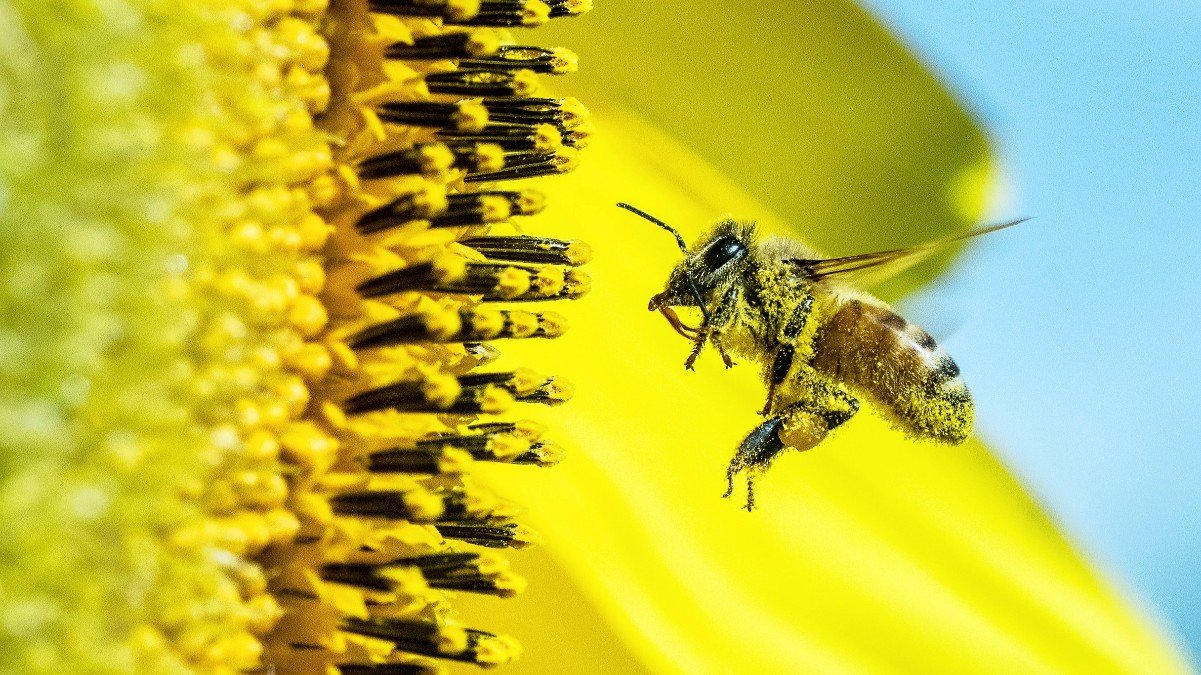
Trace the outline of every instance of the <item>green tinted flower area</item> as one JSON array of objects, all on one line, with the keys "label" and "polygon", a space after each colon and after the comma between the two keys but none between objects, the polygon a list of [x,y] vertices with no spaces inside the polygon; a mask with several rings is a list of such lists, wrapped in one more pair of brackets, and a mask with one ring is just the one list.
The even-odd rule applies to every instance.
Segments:
[{"label": "green tinted flower area", "polygon": [[[532,189],[503,189],[503,182],[568,171],[587,137],[586,111],[575,101],[540,97],[538,75],[573,71],[576,57],[566,50],[514,45],[508,29],[582,13],[582,2],[346,1],[327,8],[325,0],[80,2],[0,7],[0,296],[4,309],[0,338],[0,668],[19,672],[280,670],[311,673],[389,665],[396,672],[439,671],[439,658],[491,664],[512,660],[519,650],[514,640],[458,624],[449,604],[451,590],[511,597],[525,584],[491,548],[525,545],[535,538],[506,502],[470,484],[465,475],[476,460],[549,466],[559,457],[539,428],[506,414],[515,404],[556,404],[571,395],[566,382],[515,366],[470,372],[500,356],[490,339],[557,338],[566,325],[539,302],[578,297],[586,290],[586,245],[545,238],[514,240],[508,220],[542,210],[545,199]],[[492,304],[523,301],[522,310]]]}]

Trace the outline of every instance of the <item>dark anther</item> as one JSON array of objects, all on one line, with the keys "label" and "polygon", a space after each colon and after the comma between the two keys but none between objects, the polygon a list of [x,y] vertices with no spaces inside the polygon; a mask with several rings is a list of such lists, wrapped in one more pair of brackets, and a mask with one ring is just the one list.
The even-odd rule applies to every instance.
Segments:
[{"label": "dark anther", "polygon": [[486,190],[448,195],[448,213],[463,208],[470,208],[481,199],[489,197],[500,197],[509,201],[514,215],[533,215],[542,211],[545,206],[545,195],[535,190],[526,189],[518,191]]},{"label": "dark anther", "polygon": [[453,129],[465,131],[477,130],[485,126],[487,119],[486,109],[477,101],[463,101],[456,103],[418,102],[388,102],[380,104],[376,107],[376,113],[382,121],[396,124]]},{"label": "dark anther", "polygon": [[470,18],[445,22],[451,24],[470,26],[517,27],[531,27],[543,24],[550,18],[550,7],[540,0],[484,0],[480,5],[479,12]]},{"label": "dark anther", "polygon": [[576,266],[588,262],[591,258],[591,249],[583,242],[528,236],[486,236],[462,240],[458,243],[480,252],[489,259],[514,261],[529,263],[550,263]]},{"label": "dark anther", "polygon": [[390,579],[376,574],[377,566],[358,564],[325,564],[320,569],[320,574],[323,579],[332,582],[356,586],[373,590],[386,591],[393,590],[394,584]]},{"label": "dark anther", "polygon": [[557,125],[566,130],[574,128],[585,122],[590,115],[586,108],[574,98],[566,98],[562,99],[505,97],[506,98],[487,98],[482,101],[483,106],[489,111],[489,119],[494,122],[528,124],[548,123]]},{"label": "dark anther", "polygon": [[[370,665],[360,664],[343,664],[336,666],[339,675],[436,675],[440,670],[431,665],[412,663],[393,663],[391,664],[374,664]],[[318,647],[323,650],[327,648]]]},{"label": "dark anther", "polygon": [[555,464],[562,458],[562,452],[556,445],[535,438],[523,437],[520,433],[510,430],[476,434],[447,435],[420,441],[412,448],[393,448],[372,453],[366,456],[364,463],[368,471],[384,473],[392,472],[434,474],[440,472],[443,458],[451,451],[465,452],[477,461],[548,466]]},{"label": "dark anther", "polygon": [[448,94],[470,96],[521,96],[533,93],[537,85],[536,75],[528,69],[519,69],[510,71],[472,70],[456,70],[425,75],[425,82],[429,91],[435,94]]},{"label": "dark anther", "polygon": [[564,173],[573,170],[578,163],[578,154],[573,148],[564,147],[550,153],[540,152],[520,152],[506,153],[504,157],[504,168],[497,171],[467,174],[463,179],[467,182],[480,182],[527,178]]},{"label": "dark anther", "polygon": [[[384,205],[363,214],[356,223],[356,227],[362,234],[372,234],[414,220],[431,219],[447,211],[439,199],[433,199],[425,190],[404,194]],[[449,195],[446,203],[450,202]]]},{"label": "dark anther", "polygon": [[550,7],[550,17],[555,18],[566,16],[577,16],[590,10],[592,6],[592,0],[547,0]]},{"label": "dark anther", "polygon": [[375,347],[424,342],[444,343],[463,342],[510,338],[559,337],[565,328],[565,320],[556,313],[534,313],[517,310],[499,310],[488,308],[462,310],[456,314],[411,314],[366,328],[351,338],[348,344],[355,349],[366,349]]},{"label": "dark anther", "polygon": [[338,494],[330,497],[329,501],[334,513],[365,517],[381,517],[426,522],[430,520],[414,509],[406,498],[407,492],[392,490],[378,490]]},{"label": "dark anther", "polygon": [[388,46],[385,51],[385,57],[395,59],[409,59],[418,60],[483,58],[495,54],[497,50],[494,40],[483,40],[473,32],[455,32],[418,37],[410,44],[398,42]]},{"label": "dark anther", "polygon": [[398,410],[418,412],[424,411],[439,412],[447,407],[430,400],[427,396],[422,381],[404,381],[362,392],[348,399],[342,406],[348,414],[362,413],[391,408]]},{"label": "dark anther", "polygon": [[550,124],[531,125],[502,123],[500,124],[490,124],[483,129],[475,132],[441,131],[437,135],[448,142],[483,142],[496,144],[508,151],[549,151],[563,144],[563,133]]},{"label": "dark anther", "polygon": [[431,290],[438,287],[439,281],[433,265],[429,263],[422,263],[390,272],[368,280],[359,285],[356,289],[359,294],[368,298],[377,297],[410,290]]},{"label": "dark anther", "polygon": [[475,15],[473,3],[456,0],[369,0],[369,9],[375,12],[403,16],[417,16],[440,17],[447,21],[466,21]]},{"label": "dark anther", "polygon": [[[541,194],[529,190],[520,192],[486,191],[439,195],[435,198],[422,191],[402,195],[393,201],[364,213],[356,223],[356,227],[362,234],[373,234],[415,220],[427,220],[430,227],[451,227],[503,222],[513,215],[529,215],[539,212],[544,207],[544,199]],[[475,163],[503,162],[503,153],[485,147],[482,157],[477,146]]]},{"label": "dark anther", "polygon": [[524,536],[524,529],[517,523],[509,523],[495,524],[484,522],[462,521],[458,522],[438,522],[436,526],[439,532],[443,537],[489,548],[520,548],[530,543]]},{"label": "dark anther", "polygon": [[564,49],[549,49],[540,47],[508,45],[500,47],[495,54],[486,58],[464,58],[459,61],[459,67],[464,69],[495,70],[505,71],[514,69],[525,68],[538,73],[561,74],[572,72],[576,69],[578,58],[571,52]]},{"label": "dark anther", "polygon": [[475,660],[467,649],[457,650],[449,650],[445,636],[448,628],[435,623],[421,620],[390,618],[370,618],[344,617],[340,628],[345,631],[393,642],[398,650],[423,655],[469,661]]},{"label": "dark anther", "polygon": [[413,450],[395,449],[372,453],[365,458],[364,463],[367,470],[376,473],[401,473],[434,474],[441,473],[443,454],[440,449],[428,450],[418,448]]},{"label": "dark anther", "polygon": [[402,150],[386,153],[361,161],[358,166],[358,175],[364,179],[371,179],[413,174],[434,175],[449,168],[456,163],[457,158],[445,144],[437,143],[419,143]]}]

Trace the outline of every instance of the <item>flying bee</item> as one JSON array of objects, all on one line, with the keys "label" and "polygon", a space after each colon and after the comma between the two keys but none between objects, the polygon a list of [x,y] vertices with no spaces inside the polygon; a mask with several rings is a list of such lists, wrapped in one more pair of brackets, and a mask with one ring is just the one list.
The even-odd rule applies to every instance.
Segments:
[{"label": "flying bee", "polygon": [[[904,269],[952,243],[1016,225],[1020,219],[908,248],[834,258],[821,258],[798,241],[780,236],[760,240],[753,223],[723,219],[690,250],[677,230],[629,204],[617,204],[672,233],[685,257],[672,271],[664,290],[650,298],[649,310],[661,312],[675,331],[693,343],[684,366],[691,371],[705,344],[713,344],[728,368],[735,364],[731,355],[758,362],[768,393],[760,414],[767,419],[744,438],[728,466],[726,498],[733,494],[735,477],[746,472],[747,510],[754,509],[754,485],[784,448],[810,450],[857,413],[861,398],[870,401],[898,428],[912,437],[959,445],[971,435],[974,416],[974,404],[956,363],[928,333],[890,310],[885,303],[853,286],[875,273]],[[698,327],[686,325],[675,312],[676,307],[698,307],[703,319]]]}]

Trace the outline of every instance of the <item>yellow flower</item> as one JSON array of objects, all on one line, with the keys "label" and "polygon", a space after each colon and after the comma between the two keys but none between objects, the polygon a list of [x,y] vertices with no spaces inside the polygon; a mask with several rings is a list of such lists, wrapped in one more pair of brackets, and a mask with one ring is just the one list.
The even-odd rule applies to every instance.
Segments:
[{"label": "yellow flower", "polygon": [[3,277],[7,319],[2,334],[5,461],[0,486],[0,668],[6,672],[215,671],[355,672],[381,664],[406,672],[440,671],[436,658],[491,665],[513,660],[517,642],[461,623],[449,606],[450,590],[511,597],[525,584],[490,548],[522,547],[536,536],[515,518],[512,506],[464,478],[476,461],[550,466],[559,455],[540,427],[506,413],[517,404],[558,404],[571,396],[567,383],[506,360],[478,373],[500,355],[487,340],[558,338],[566,326],[543,302],[574,299],[588,289],[586,244],[508,235],[501,223],[542,210],[545,199],[531,188],[506,189],[503,182],[571,170],[589,133],[586,109],[575,100],[540,97],[538,73],[560,74],[576,68],[571,51],[515,44],[507,29],[583,13],[587,0],[292,0],[18,3],[0,8],[3,73]]},{"label": "yellow flower", "polygon": [[[1177,656],[1087,568],[979,445],[954,450],[906,443],[868,415],[803,461],[783,462],[764,485],[765,507],[751,517],[717,498],[725,451],[749,425],[760,391],[751,371],[679,373],[679,345],[641,308],[672,261],[670,241],[611,207],[620,197],[686,225],[712,219],[717,208],[758,215],[765,211],[709,175],[698,159],[617,114],[608,139],[588,151],[583,170],[551,187],[550,208],[532,187],[503,182],[572,170],[591,134],[586,110],[573,100],[541,98],[535,74],[573,71],[571,51],[514,45],[509,30],[583,12],[587,0],[320,0],[75,0],[52,5],[26,1],[0,6],[0,292],[6,309],[0,349],[0,670],[16,672],[138,671],[423,672],[448,661],[510,662],[520,650],[512,638],[483,631],[512,630],[537,647],[528,670],[599,669],[596,650],[609,651],[610,667],[667,670],[1184,670]],[[954,113],[972,162],[899,160],[948,201],[935,223],[956,229],[976,215],[983,149],[970,122]],[[525,557],[522,571],[556,592],[532,604],[450,601],[453,590],[508,598],[526,585],[490,547],[519,547],[537,538],[526,521],[542,528],[555,558]],[[601,289],[571,313],[573,336],[553,344],[567,323],[543,302],[583,296],[590,249],[575,236],[596,246]],[[583,593],[626,646],[598,641],[597,618],[563,604]],[[466,477],[470,469],[530,509],[525,515]],[[579,399],[549,415],[527,412],[570,397],[563,373],[582,386]],[[570,446],[572,460],[550,474],[520,464],[551,465],[561,456],[551,437]],[[532,237],[513,237],[511,217]],[[806,174],[799,185],[830,187]],[[696,36],[721,34],[696,22]]]}]

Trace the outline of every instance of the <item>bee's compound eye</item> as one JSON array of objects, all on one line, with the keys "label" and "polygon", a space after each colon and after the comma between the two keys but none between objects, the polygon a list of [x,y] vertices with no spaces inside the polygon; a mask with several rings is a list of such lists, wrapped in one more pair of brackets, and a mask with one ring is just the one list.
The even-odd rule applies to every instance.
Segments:
[{"label": "bee's compound eye", "polygon": [[734,236],[724,235],[714,240],[705,250],[702,255],[702,263],[708,271],[716,271],[724,265],[743,256],[747,250],[746,246]]}]

